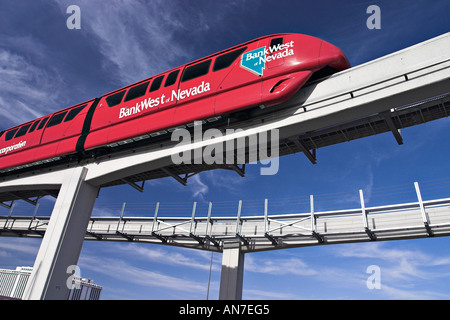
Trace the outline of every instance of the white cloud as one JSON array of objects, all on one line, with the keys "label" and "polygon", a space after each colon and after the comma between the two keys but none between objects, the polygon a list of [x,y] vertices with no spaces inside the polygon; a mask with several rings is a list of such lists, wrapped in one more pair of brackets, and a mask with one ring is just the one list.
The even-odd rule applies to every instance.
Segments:
[{"label": "white cloud", "polygon": [[[1,241],[0,244],[0,248],[6,251],[12,251],[16,253],[18,252],[32,255],[33,254],[37,254],[39,247],[36,243],[37,242],[30,240],[32,239],[26,239],[24,242],[24,239],[11,239],[11,238],[6,241]],[[2,238],[5,239],[7,238]]]},{"label": "white cloud", "polygon": [[247,256],[245,262],[245,270],[252,272],[269,274],[276,275],[286,275],[286,274],[302,276],[309,276],[316,275],[317,271],[310,267],[303,261],[297,258],[281,259],[264,259],[266,260],[255,259],[251,256]]},{"label": "white cloud", "polygon": [[370,264],[378,264],[382,271],[382,275],[385,283],[389,283],[393,286],[394,284],[398,285],[415,279],[420,280],[428,280],[448,277],[450,274],[449,272],[442,272],[442,268],[433,268],[450,265],[450,257],[440,257],[429,253],[425,253],[419,250],[403,249],[391,248],[384,244],[378,243],[371,243],[369,244],[347,245],[341,247],[336,251],[339,256],[347,258],[369,259]]},{"label": "white cloud", "polygon": [[[125,85],[148,77],[174,67],[176,62],[191,56],[190,48],[183,46],[174,38],[177,31],[190,32],[194,27],[199,32],[208,28],[206,24],[201,22],[201,14],[191,17],[181,15],[176,5],[171,5],[166,1],[152,1],[144,2],[136,0],[123,1],[119,0],[110,0],[106,6],[104,4],[90,1],[78,1],[81,9],[81,32],[86,33],[89,37],[94,36],[97,40],[98,51],[104,56],[103,67],[107,70],[116,78],[118,83]],[[56,0],[65,16],[68,1]]]},{"label": "white cloud", "polygon": [[205,201],[205,198],[204,198],[207,193],[209,189],[209,188],[201,179],[199,175],[195,175],[195,176],[190,178],[189,181],[188,185],[193,194],[193,197],[196,198],[200,199],[201,201]]},{"label": "white cloud", "polygon": [[81,266],[81,270],[87,269],[88,270],[106,275],[120,281],[125,281],[128,283],[135,284],[152,288],[156,287],[168,289],[175,291],[190,292],[204,292],[206,287],[206,283],[199,282],[178,277],[168,275],[158,272],[137,267],[121,259],[102,258],[100,262],[97,256],[89,256],[83,255],[80,260]]},{"label": "white cloud", "polygon": [[[196,269],[205,270],[209,270],[210,266],[210,253],[190,250],[189,255],[178,252],[173,248],[170,250],[166,250],[159,248],[154,248],[154,246],[146,247],[139,245],[130,245],[123,246],[125,245],[113,246],[116,250],[126,254],[129,254],[135,257],[149,261],[174,266],[183,266]],[[213,270],[217,271],[221,269],[217,265],[217,258],[214,264],[213,262]]]},{"label": "white cloud", "polygon": [[[8,119],[11,124],[19,124],[36,118],[50,112],[50,107],[56,103],[58,95],[58,90],[55,86],[55,83],[63,83],[57,73],[48,68],[46,70],[33,64],[30,60],[21,55],[2,48],[0,48],[0,116],[4,119]],[[0,129],[6,129],[4,121],[2,121]]]}]

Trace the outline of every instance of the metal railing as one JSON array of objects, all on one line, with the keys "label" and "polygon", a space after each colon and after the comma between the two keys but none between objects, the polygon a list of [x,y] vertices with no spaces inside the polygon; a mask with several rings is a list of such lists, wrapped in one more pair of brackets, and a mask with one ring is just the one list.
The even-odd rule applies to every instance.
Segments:
[{"label": "metal railing", "polygon": [[[236,216],[213,216],[213,203],[208,203],[207,216],[196,216],[198,203],[194,202],[190,216],[178,217],[159,217],[159,202],[155,206],[153,216],[139,217],[124,217],[125,203],[124,203],[119,217],[91,217],[86,232],[85,240],[110,241],[129,241],[171,245],[215,251],[222,251],[224,241],[241,241],[243,252],[249,252],[305,246],[341,243],[441,236],[450,235],[450,198],[423,201],[418,182],[414,183],[417,198],[415,202],[370,207],[366,207],[363,191],[359,191],[360,207],[352,209],[324,211],[316,211],[314,207],[314,196],[310,196],[310,211],[301,213],[277,214],[269,214],[269,200],[265,199],[262,215],[242,216],[242,201],[239,202]],[[14,205],[11,207],[7,216],[0,216],[0,236],[43,237],[50,221],[50,217],[36,217],[37,205],[32,216],[13,216]]]}]

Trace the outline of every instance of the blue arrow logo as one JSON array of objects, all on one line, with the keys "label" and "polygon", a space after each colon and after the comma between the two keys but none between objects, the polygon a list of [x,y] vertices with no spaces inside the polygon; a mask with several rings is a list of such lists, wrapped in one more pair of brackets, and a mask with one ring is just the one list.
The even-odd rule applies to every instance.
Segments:
[{"label": "blue arrow logo", "polygon": [[259,76],[263,76],[263,69],[265,69],[265,60],[266,62],[265,53],[265,47],[260,47],[262,48],[255,49],[251,51],[247,52],[242,55],[241,62],[241,67]]}]

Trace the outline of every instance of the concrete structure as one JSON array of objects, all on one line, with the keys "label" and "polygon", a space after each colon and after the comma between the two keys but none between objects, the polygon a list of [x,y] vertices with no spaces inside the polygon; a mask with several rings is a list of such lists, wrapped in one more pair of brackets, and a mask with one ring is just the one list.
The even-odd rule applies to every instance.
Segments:
[{"label": "concrete structure", "polygon": [[[172,156],[184,152],[203,149],[212,143],[227,143],[256,134],[261,134],[274,129],[279,130],[279,155],[302,152],[313,162],[317,162],[315,150],[321,147],[384,132],[391,132],[398,143],[403,143],[399,129],[448,116],[450,109],[450,32],[439,37],[339,73],[321,81],[313,83],[299,91],[293,98],[279,107],[256,111],[249,120],[236,123],[226,129],[238,128],[243,129],[212,140],[195,141],[191,144],[179,145],[167,140],[79,162],[17,174],[11,174],[0,178],[0,205],[11,209],[9,215],[3,219],[3,235],[17,232],[10,226],[13,201],[21,199],[35,204],[40,197],[50,194],[57,197],[55,207],[49,220],[27,289],[27,299],[58,299],[67,295],[65,283],[67,266],[76,265],[83,240],[89,227],[91,211],[100,188],[126,183],[141,191],[146,180],[170,176],[185,185],[189,177],[199,172],[218,168],[236,170],[242,177],[245,173],[245,166],[239,167],[239,159],[235,159],[236,163],[220,165],[195,164],[173,165]],[[335,236],[329,231],[334,219],[328,220],[322,231],[318,219],[334,216],[334,213],[316,213],[312,211],[305,217],[269,217],[267,210],[254,221],[260,231],[254,235],[255,242],[248,241],[249,232],[243,219],[237,219],[231,224],[242,229],[231,236],[240,240],[240,249],[236,250],[236,246],[227,247],[229,242],[215,234],[212,226],[201,238],[194,215],[195,208],[189,222],[182,221],[165,229],[159,228],[151,230],[152,239],[160,243],[171,244],[171,238],[164,234],[170,229],[182,229],[181,225],[190,223],[190,229],[182,239],[186,239],[186,246],[200,246],[203,250],[206,242],[210,249],[224,252],[224,271],[220,286],[228,286],[221,291],[221,298],[239,299],[243,254],[247,250],[262,250],[336,241],[342,241],[339,231]],[[351,230],[355,240],[388,237],[391,230],[371,230],[369,221],[364,218],[369,211],[363,207],[352,213],[359,215],[363,212],[364,231]],[[307,235],[291,238],[279,237],[278,233],[293,229],[297,232],[306,228],[300,223],[310,219]],[[437,232],[426,218],[425,204],[419,199],[422,221],[427,235]],[[114,233],[117,240],[135,240],[135,235],[117,229]],[[29,225],[39,237],[43,235],[31,220]],[[408,236],[422,236],[423,227],[414,234],[408,231]],[[90,230],[95,239],[104,237]],[[211,220],[203,222],[203,227],[208,228]],[[346,215],[346,219],[362,219]],[[273,229],[274,222],[279,224]]]},{"label": "concrete structure", "polygon": [[[3,296],[4,298],[23,299],[26,287],[32,273],[33,269],[32,267],[18,267],[14,270],[0,269],[0,296]],[[75,276],[73,276],[71,287],[67,300],[99,300],[102,288],[102,287],[94,283],[90,280]]]}]

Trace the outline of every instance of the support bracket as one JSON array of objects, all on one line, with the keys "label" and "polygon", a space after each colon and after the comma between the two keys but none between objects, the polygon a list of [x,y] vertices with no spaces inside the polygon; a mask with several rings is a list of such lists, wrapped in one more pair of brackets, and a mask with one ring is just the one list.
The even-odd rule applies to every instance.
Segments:
[{"label": "support bracket", "polygon": [[264,235],[267,239],[271,241],[273,245],[277,246],[278,244],[278,240],[274,237],[268,233],[265,233]]},{"label": "support bracket", "polygon": [[241,169],[238,165],[234,164],[229,164],[229,169],[233,170],[237,173],[242,177],[245,177],[245,164],[242,165],[242,167]]},{"label": "support bracket", "polygon": [[199,242],[199,244],[203,245],[205,241],[204,242],[204,238],[198,236],[192,233],[190,233],[189,236]]},{"label": "support bracket", "polygon": [[316,232],[317,231],[312,231],[312,235],[317,239],[319,243],[324,243],[324,241],[323,237]]},{"label": "support bracket", "polygon": [[128,184],[135,189],[140,192],[143,192],[144,190],[145,179],[143,182],[142,180],[142,185],[140,186],[135,183],[130,181],[126,179],[120,179],[124,182]]},{"label": "support bracket", "polygon": [[179,176],[169,169],[164,167],[160,169],[167,174],[172,177],[183,185],[186,186],[187,184],[187,175],[184,179]]},{"label": "support bracket", "polygon": [[316,149],[313,149],[312,152],[306,148],[304,144],[301,141],[299,137],[295,137],[295,138],[290,139],[305,155],[311,162],[313,164],[317,164],[316,153]]},{"label": "support bracket", "polygon": [[403,143],[403,139],[401,135],[400,131],[395,125],[390,114],[392,113],[390,111],[386,111],[386,112],[379,113],[381,114],[379,115],[383,117],[392,133],[393,133],[394,137],[399,145],[402,145]]},{"label": "support bracket", "polygon": [[158,239],[164,243],[167,243],[167,238],[156,233],[157,232],[152,232],[152,236],[156,237]]},{"label": "support bracket", "polygon": [[209,241],[214,244],[215,247],[220,247],[220,244],[216,239],[209,235],[206,235],[205,238]]}]

